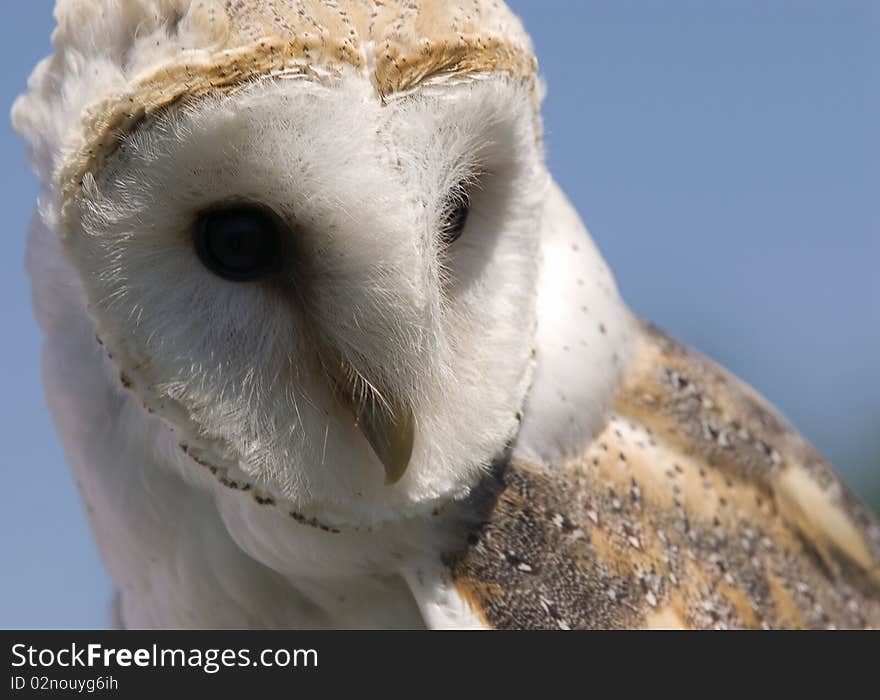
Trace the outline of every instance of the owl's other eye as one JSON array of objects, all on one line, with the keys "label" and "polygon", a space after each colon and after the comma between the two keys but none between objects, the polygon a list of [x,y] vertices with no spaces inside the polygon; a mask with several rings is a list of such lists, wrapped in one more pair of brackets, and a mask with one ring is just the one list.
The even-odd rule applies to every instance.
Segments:
[{"label": "owl's other eye", "polygon": [[444,244],[449,245],[458,240],[465,228],[469,216],[470,204],[470,198],[465,192],[457,195],[450,203],[443,225],[441,233],[441,237]]},{"label": "owl's other eye", "polygon": [[243,282],[258,280],[279,271],[282,263],[283,236],[286,229],[278,217],[264,208],[256,205],[239,205],[203,211],[198,217],[195,224],[195,249],[202,263],[213,273],[227,280]]}]

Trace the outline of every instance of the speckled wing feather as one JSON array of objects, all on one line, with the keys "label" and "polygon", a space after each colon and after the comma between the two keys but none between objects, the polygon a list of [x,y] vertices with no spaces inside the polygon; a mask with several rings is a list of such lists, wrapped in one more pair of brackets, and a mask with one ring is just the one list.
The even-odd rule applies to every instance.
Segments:
[{"label": "speckled wing feather", "polygon": [[642,326],[633,363],[621,383],[606,425],[585,450],[551,466],[513,459],[498,469],[469,504],[481,514],[464,550],[448,557],[457,590],[487,626],[498,628],[880,628],[880,528],[871,514],[840,481],[825,460],[748,387],[728,373],[650,327]]}]

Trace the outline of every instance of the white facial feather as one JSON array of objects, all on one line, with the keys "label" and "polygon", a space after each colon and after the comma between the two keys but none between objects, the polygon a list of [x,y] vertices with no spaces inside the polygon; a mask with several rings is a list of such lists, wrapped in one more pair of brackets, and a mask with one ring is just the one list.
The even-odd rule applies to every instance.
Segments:
[{"label": "white facial feather", "polygon": [[[412,94],[380,106],[367,82],[354,78],[331,88],[296,79],[260,83],[220,98],[204,100],[144,126],[124,143],[97,179],[87,178],[80,212],[81,234],[71,238],[70,250],[84,283],[98,334],[137,395],[179,430],[178,438],[195,458],[226,470],[230,478],[248,481],[298,511],[334,523],[381,519],[464,492],[514,435],[529,376],[537,269],[537,234],[546,184],[529,92],[504,79],[489,79]],[[230,200],[256,202],[271,208],[290,225],[293,274],[280,285],[236,284],[217,277],[200,263],[193,248],[192,223],[200,211]],[[380,464],[335,398],[321,364],[337,356],[361,378],[359,401],[399,401],[411,409],[416,423],[414,455],[400,486],[385,487]],[[467,182],[473,211],[463,237],[447,249],[440,239],[448,198]]]}]

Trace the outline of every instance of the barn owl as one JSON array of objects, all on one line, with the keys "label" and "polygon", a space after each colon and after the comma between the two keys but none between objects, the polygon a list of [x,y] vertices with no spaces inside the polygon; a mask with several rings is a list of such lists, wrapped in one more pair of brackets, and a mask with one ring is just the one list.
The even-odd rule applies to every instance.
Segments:
[{"label": "barn owl", "polygon": [[112,624],[132,628],[549,628],[874,627],[880,625],[880,528],[823,459],[745,384],[640,320],[627,308],[603,259],[543,162],[538,66],[528,35],[506,5],[495,0],[58,0],[53,54],[38,65],[12,114],[42,185],[27,250],[35,310],[45,335],[43,362],[47,398],[104,561],[116,583]]}]

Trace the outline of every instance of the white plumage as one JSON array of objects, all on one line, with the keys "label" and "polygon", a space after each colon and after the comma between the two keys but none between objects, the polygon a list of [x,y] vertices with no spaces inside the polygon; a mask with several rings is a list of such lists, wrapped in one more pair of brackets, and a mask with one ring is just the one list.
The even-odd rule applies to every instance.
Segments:
[{"label": "white plumage", "polygon": [[[118,585],[117,624],[134,627],[355,627],[484,626],[486,619],[458,590],[444,556],[462,543],[467,499],[502,455],[551,465],[579,454],[602,428],[634,347],[637,324],[618,297],[612,277],[543,163],[535,65],[527,36],[503,4],[495,2],[232,2],[60,0],[54,55],[39,66],[14,110],[15,127],[28,139],[43,188],[28,247],[36,310],[46,336],[44,363],[49,402],[107,566]],[[281,271],[269,279],[238,283],[214,274],[193,243],[194,223],[213,209],[244,204],[270,210],[285,230]],[[452,210],[466,199],[470,205],[463,234],[451,244],[442,235]]]}]

